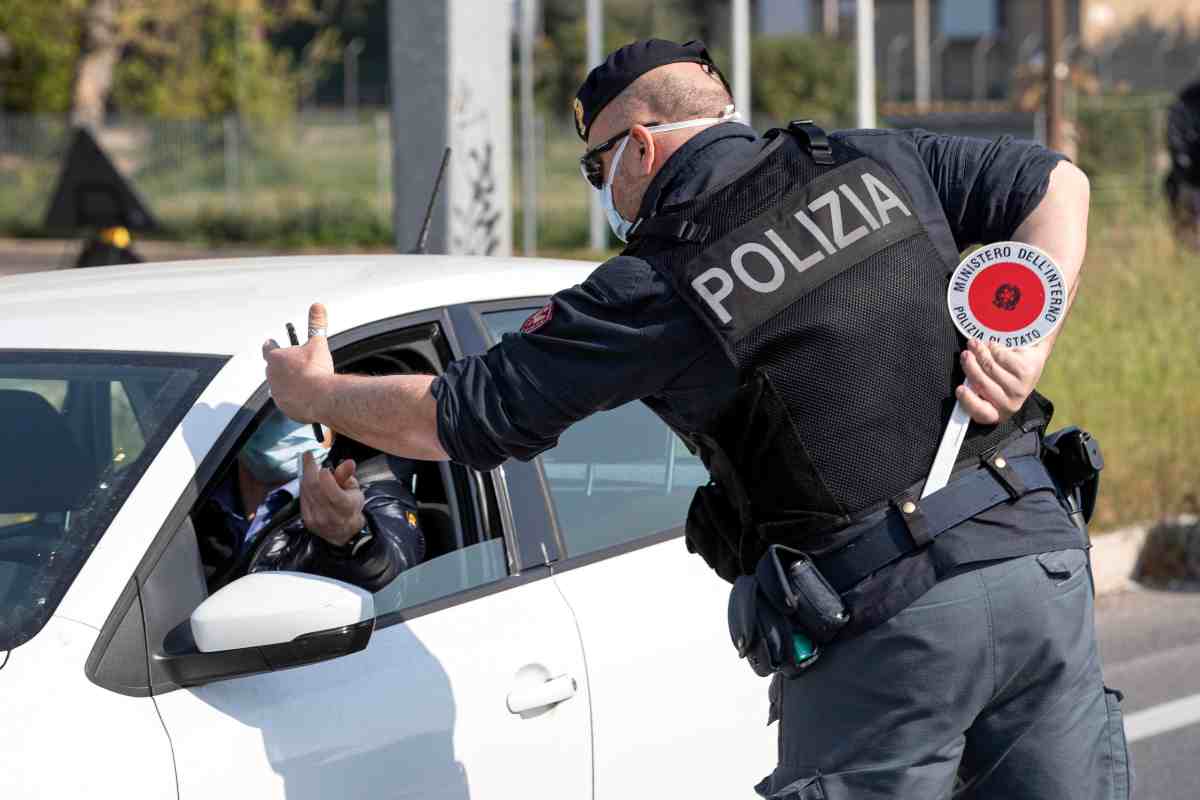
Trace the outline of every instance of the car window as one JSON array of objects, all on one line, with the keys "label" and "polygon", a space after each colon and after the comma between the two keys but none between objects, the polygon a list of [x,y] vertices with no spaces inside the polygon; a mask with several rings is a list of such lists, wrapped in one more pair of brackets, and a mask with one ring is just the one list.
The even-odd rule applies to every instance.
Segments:
[{"label": "car window", "polygon": [[124,383],[119,381],[112,381],[110,385],[110,407],[112,446],[112,461],[120,468],[127,466],[135,461],[141,454],[145,446],[145,438]]},{"label": "car window", "polygon": [[0,650],[14,648],[38,633],[157,451],[225,359],[213,356],[175,356],[154,354],[51,351],[0,351],[0,439],[12,450],[0,466],[0,624]]},{"label": "car window", "polygon": [[[408,553],[418,535],[425,551],[422,557],[385,586],[363,586],[375,592],[375,612],[380,616],[464,591],[508,576],[508,562],[501,530],[486,530],[472,509],[476,493],[465,467],[389,456],[338,434],[329,462],[351,458],[356,462],[359,481],[372,507],[373,519],[383,520],[387,530],[374,533],[399,537]],[[240,439],[244,442],[224,463],[191,514],[210,592],[245,575],[255,550],[276,521],[290,520],[282,537],[290,544],[311,539],[299,510],[286,505],[298,487],[290,481],[297,469],[291,460],[285,474],[259,478],[253,472],[263,470],[247,450],[252,442],[260,451],[267,440],[258,431],[275,430],[279,423],[270,402]],[[435,371],[428,359],[404,347],[372,353],[338,365],[340,371],[371,375]],[[372,498],[370,487],[380,481],[395,482],[389,489],[391,500]],[[305,556],[293,563],[265,567],[309,571],[315,561]],[[300,426],[288,439],[304,438],[312,446],[308,426]],[[412,520],[419,534],[404,525],[413,502],[417,507]],[[326,574],[333,578],[355,581],[355,575]],[[282,490],[287,496],[274,501],[276,490]]]},{"label": "car window", "polygon": [[[562,434],[557,447],[543,454],[541,459],[568,557],[583,555],[683,525],[694,490],[709,479],[704,465],[657,416],[639,401],[583,419]],[[516,330],[537,307],[483,313],[484,323],[494,341]]]}]

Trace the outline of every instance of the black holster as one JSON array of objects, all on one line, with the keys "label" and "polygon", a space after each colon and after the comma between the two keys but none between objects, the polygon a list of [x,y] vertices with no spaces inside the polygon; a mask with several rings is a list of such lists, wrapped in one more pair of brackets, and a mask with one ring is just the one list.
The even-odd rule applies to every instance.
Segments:
[{"label": "black holster", "polygon": [[1100,473],[1104,466],[1104,460],[1097,440],[1088,432],[1073,426],[1046,435],[1043,441],[1042,460],[1058,487],[1063,501],[1075,524],[1084,531],[1093,514],[1098,494]]}]

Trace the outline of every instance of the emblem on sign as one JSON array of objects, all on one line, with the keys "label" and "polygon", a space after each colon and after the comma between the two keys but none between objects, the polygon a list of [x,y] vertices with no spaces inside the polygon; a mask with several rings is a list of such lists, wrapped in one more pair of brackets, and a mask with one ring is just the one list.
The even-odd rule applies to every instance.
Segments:
[{"label": "emblem on sign", "polygon": [[1066,308],[1067,292],[1061,273],[1052,260],[1038,248],[1024,243],[1002,242],[979,249],[962,261],[952,275],[947,294],[949,310],[956,326],[965,337],[985,342],[996,342],[1008,347],[1034,345],[1049,335],[1061,319]]}]

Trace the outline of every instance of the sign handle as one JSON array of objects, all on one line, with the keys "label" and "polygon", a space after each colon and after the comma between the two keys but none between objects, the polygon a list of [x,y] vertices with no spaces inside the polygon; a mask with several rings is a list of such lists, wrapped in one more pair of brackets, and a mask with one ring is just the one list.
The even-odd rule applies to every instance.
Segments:
[{"label": "sign handle", "polygon": [[934,461],[921,494],[921,500],[946,486],[959,453],[971,420],[970,416],[960,401],[956,403],[940,442]]}]

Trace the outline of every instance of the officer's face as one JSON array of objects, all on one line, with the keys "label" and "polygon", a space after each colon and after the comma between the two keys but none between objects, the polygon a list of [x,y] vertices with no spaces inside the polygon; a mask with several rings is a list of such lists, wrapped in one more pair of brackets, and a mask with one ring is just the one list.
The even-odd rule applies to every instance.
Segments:
[{"label": "officer's face", "polygon": [[[603,110],[589,132],[588,149],[604,144],[609,146],[598,155],[600,169],[593,176],[600,185],[611,180],[614,205],[624,218],[630,220],[636,219],[644,193],[657,168],[654,136],[645,127],[654,120],[632,119],[617,108],[610,107]],[[613,174],[613,163],[617,162],[617,169]],[[616,161],[618,152],[622,156]]]}]

